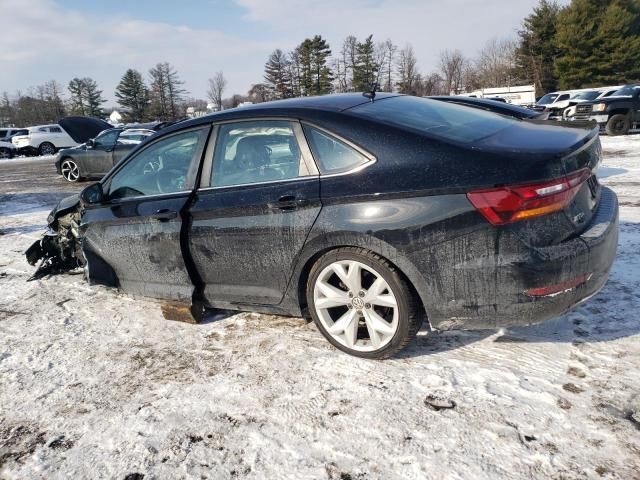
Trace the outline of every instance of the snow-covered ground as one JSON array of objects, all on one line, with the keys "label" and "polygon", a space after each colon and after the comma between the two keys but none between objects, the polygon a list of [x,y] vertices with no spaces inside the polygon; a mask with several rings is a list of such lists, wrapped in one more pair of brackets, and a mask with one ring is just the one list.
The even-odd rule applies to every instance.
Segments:
[{"label": "snow-covered ground", "polygon": [[[38,191],[27,197],[16,182],[15,201],[10,193],[0,197],[0,478],[59,478],[148,478],[363,479],[640,479],[640,177],[640,135],[623,138],[602,138],[606,154],[601,180],[615,189],[621,201],[621,229],[619,253],[609,282],[599,295],[569,314],[539,326],[492,331],[425,333],[399,358],[380,362],[353,358],[332,349],[312,325],[300,319],[243,313],[209,318],[205,324],[193,325],[164,321],[158,303],[87,285],[80,276],[63,275],[27,284],[32,268],[25,263],[22,251],[41,234],[51,198]],[[424,400],[433,396],[456,402],[453,409],[435,410]]]}]

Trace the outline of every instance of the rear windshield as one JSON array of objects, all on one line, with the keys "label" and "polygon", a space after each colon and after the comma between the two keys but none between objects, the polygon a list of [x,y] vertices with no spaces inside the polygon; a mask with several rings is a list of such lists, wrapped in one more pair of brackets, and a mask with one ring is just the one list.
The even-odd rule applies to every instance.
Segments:
[{"label": "rear windshield", "polygon": [[597,98],[600,96],[601,92],[597,91],[590,91],[588,92],[583,92],[578,94],[573,97],[575,99],[588,100],[592,100]]},{"label": "rear windshield", "polygon": [[630,85],[626,85],[628,86],[625,86],[613,93],[613,96],[633,96],[635,92],[639,89],[640,89],[640,86],[636,85],[634,86]]},{"label": "rear windshield", "polygon": [[397,125],[402,127],[406,127],[446,139],[462,143],[470,143],[495,134],[513,125],[520,121],[514,118],[479,109],[447,102],[409,96],[401,96],[364,103],[349,110],[360,116]]},{"label": "rear windshield", "polygon": [[553,103],[559,95],[559,94],[555,93],[551,93],[545,95],[537,101],[538,106],[539,105],[545,105]]}]

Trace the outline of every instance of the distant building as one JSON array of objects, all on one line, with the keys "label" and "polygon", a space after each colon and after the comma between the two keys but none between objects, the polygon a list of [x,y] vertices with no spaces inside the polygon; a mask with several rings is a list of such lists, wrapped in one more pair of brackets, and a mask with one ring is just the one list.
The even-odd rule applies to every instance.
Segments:
[{"label": "distant building", "polygon": [[109,120],[111,124],[116,125],[122,124],[123,118],[122,114],[118,111],[114,109],[109,116]]}]

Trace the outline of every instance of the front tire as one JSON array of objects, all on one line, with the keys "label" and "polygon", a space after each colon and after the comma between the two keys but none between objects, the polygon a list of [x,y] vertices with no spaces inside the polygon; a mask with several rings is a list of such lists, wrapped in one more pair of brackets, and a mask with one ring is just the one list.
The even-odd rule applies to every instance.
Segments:
[{"label": "front tire", "polygon": [[0,147],[0,159],[10,159],[13,157],[13,153],[10,149],[2,147],[1,149]]},{"label": "front tire", "polygon": [[61,166],[61,173],[64,178],[69,182],[77,182],[81,179],[78,165],[76,164],[74,160],[70,158],[67,158],[62,161]]},{"label": "front tire", "polygon": [[616,114],[611,116],[606,125],[605,130],[608,135],[612,136],[623,135],[627,135],[630,129],[631,125],[630,119],[628,115],[624,114]]},{"label": "front tire", "polygon": [[54,145],[52,143],[48,142],[44,142],[39,146],[38,151],[41,156],[46,155],[53,155],[56,153],[56,149]]},{"label": "front tire", "polygon": [[355,356],[373,359],[387,358],[401,350],[414,338],[422,323],[423,313],[419,307],[412,288],[399,271],[385,259],[376,254],[361,248],[346,247],[334,250],[321,257],[312,267],[307,285],[306,295],[310,313],[317,327],[327,340],[338,349]]}]

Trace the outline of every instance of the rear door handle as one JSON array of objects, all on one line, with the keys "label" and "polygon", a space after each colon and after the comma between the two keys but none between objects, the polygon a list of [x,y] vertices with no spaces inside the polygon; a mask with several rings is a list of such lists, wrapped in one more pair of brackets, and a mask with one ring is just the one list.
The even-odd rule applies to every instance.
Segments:
[{"label": "rear door handle", "polygon": [[307,206],[310,202],[305,198],[300,198],[293,195],[285,195],[287,196],[280,197],[277,202],[271,203],[268,204],[269,208],[273,210],[289,211],[297,209],[297,208]]},{"label": "rear door handle", "polygon": [[166,221],[171,220],[177,218],[177,212],[169,210],[170,209],[160,209],[150,216],[153,219],[161,221]]}]

